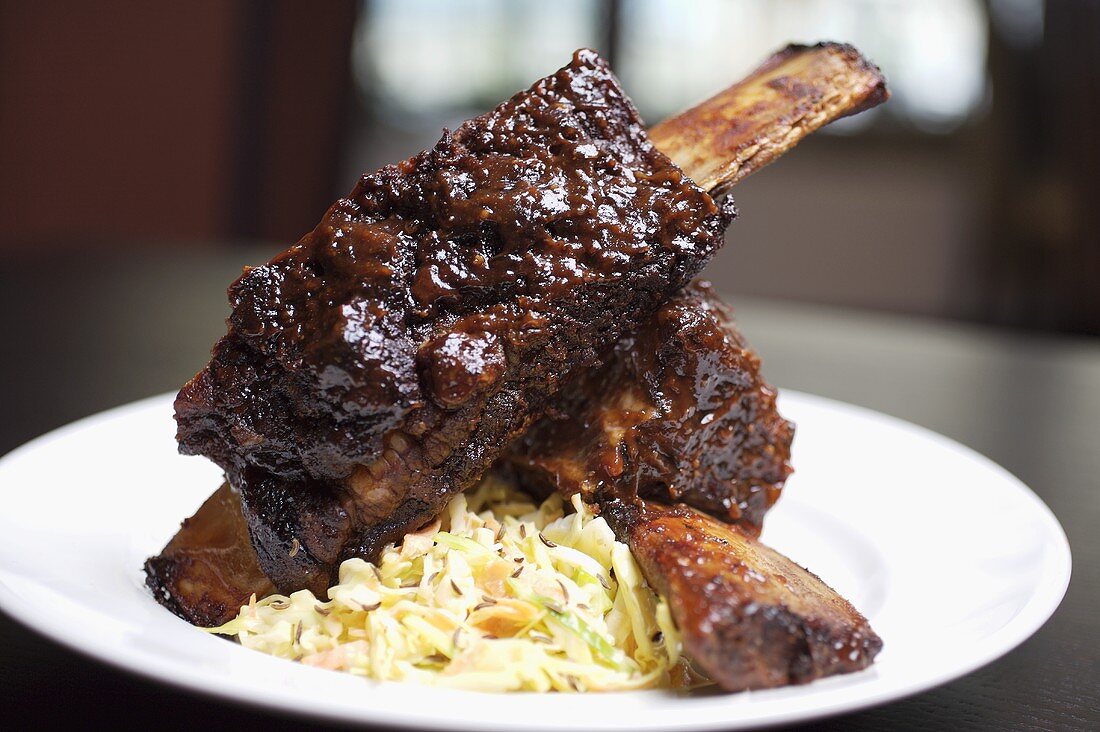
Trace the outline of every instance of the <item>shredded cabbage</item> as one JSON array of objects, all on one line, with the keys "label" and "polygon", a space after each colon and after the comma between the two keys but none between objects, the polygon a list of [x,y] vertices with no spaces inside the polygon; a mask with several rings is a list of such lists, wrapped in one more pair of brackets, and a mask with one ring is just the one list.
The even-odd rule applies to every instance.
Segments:
[{"label": "shredded cabbage", "polygon": [[370,677],[484,691],[575,691],[632,689],[689,684],[692,674],[680,655],[681,641],[666,603],[646,584],[631,553],[576,495],[571,502],[574,512],[566,516],[562,499],[555,495],[536,507],[527,495],[500,481],[488,479],[468,495],[455,496],[440,519],[385,550],[377,566],[355,558],[341,564],[338,584],[328,590],[329,601],[321,602],[309,590],[251,600],[234,619],[210,632],[235,636],[244,647],[311,665]]}]

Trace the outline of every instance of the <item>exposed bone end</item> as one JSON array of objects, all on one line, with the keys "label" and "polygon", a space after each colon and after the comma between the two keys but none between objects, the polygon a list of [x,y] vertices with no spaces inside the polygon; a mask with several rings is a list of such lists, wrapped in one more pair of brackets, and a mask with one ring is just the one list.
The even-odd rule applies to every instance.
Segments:
[{"label": "exposed bone end", "polygon": [[850,45],[826,42],[812,46],[790,45],[769,58],[749,76],[702,103],[653,127],[649,133],[651,141],[703,188],[715,195],[722,194],[743,178],[773,161],[810,133],[832,121],[877,106],[890,97],[882,71]]}]

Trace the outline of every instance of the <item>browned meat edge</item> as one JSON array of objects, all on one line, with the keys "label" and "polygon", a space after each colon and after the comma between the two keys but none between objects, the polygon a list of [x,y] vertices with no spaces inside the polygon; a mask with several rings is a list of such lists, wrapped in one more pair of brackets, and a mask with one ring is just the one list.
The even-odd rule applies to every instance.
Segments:
[{"label": "browned meat edge", "polygon": [[738,525],[750,534],[759,534],[766,511],[774,504],[791,470],[789,459],[794,427],[776,411],[776,390],[761,377],[759,358],[734,326],[732,312],[705,282],[696,282],[666,302],[643,328],[614,346],[603,369],[578,375],[559,395],[554,411],[513,444],[501,467],[513,470],[526,486],[544,494],[557,489],[565,494],[609,491],[619,496],[634,495],[670,503],[682,502]]},{"label": "browned meat edge", "polygon": [[650,585],[670,602],[670,609],[682,635],[685,653],[728,692],[805,683],[821,677],[860,670],[871,664],[883,645],[864,617],[817,576],[735,528],[683,506],[669,507],[657,503],[603,496],[597,500],[603,516],[632,551]]}]

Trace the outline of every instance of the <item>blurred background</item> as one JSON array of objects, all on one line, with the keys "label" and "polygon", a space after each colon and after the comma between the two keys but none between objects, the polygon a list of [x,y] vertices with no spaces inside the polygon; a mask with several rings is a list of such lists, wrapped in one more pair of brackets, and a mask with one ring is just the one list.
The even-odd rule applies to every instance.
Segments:
[{"label": "blurred background", "polygon": [[[742,214],[706,275],[728,293],[772,383],[870,407],[929,427],[985,453],[1035,488],[1061,518],[1074,545],[1075,577],[1056,620],[1018,651],[970,677],[915,698],[814,729],[1095,729],[1098,684],[1095,645],[1100,576],[1097,425],[1100,401],[1100,0],[368,0],[0,1],[0,455],[50,428],[140,397],[175,390],[201,367],[229,312],[224,291],[245,264],[258,264],[301,237],[363,173],[432,145],[441,133],[565,64],[576,47],[593,46],[608,58],[651,124],[724,88],[788,42],[848,41],[883,66],[895,96],[886,106],[827,128],[733,190]],[[286,722],[141,683],[28,635],[0,614],[0,710],[44,728],[126,719],[165,729],[281,729]],[[951,491],[965,490],[947,475],[930,493],[930,512],[952,509]],[[48,474],[30,488],[57,510]],[[104,476],[90,475],[86,489],[106,491]],[[865,445],[852,445],[853,470]],[[161,488],[150,474],[150,497]]]},{"label": "blurred background", "polygon": [[595,47],[608,58],[650,124],[724,87],[787,42],[832,39],[854,43],[885,70],[895,95],[889,105],[831,127],[734,191],[743,215],[706,275],[727,291],[1052,331],[1100,334],[1100,202],[1095,180],[1100,155],[1100,4],[1084,0],[693,0],[338,0],[324,3],[195,0],[187,3],[110,2],[0,2],[0,253],[5,286],[26,270],[62,260],[92,269],[121,258],[199,249],[240,250],[239,261],[290,244],[312,227],[332,200],[350,190],[359,174],[429,147],[441,133],[564,64],[577,46]]}]

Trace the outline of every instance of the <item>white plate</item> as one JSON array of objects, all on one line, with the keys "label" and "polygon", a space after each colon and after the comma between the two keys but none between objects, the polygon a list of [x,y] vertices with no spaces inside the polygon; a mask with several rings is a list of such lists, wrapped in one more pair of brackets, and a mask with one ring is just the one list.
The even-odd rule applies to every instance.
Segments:
[{"label": "white plate", "polygon": [[1049,509],[1026,487],[997,465],[948,439],[899,420],[844,404],[787,390],[780,406],[798,425],[794,460],[797,471],[767,522],[764,540],[814,571],[862,610],[886,642],[877,664],[864,672],[784,689],[728,695],[709,693],[681,695],[660,691],[580,695],[546,694],[488,695],[368,681],[265,656],[196,630],[158,606],[143,586],[142,564],[219,483],[219,471],[204,460],[177,456],[169,396],[156,397],[86,419],[37,439],[0,461],[0,607],[54,640],[115,665],[204,694],[338,720],[445,729],[689,730],[743,728],[804,720],[887,702],[957,678],[1004,654],[1036,631],[1060,603],[1070,576],[1070,553],[1064,533]]}]

